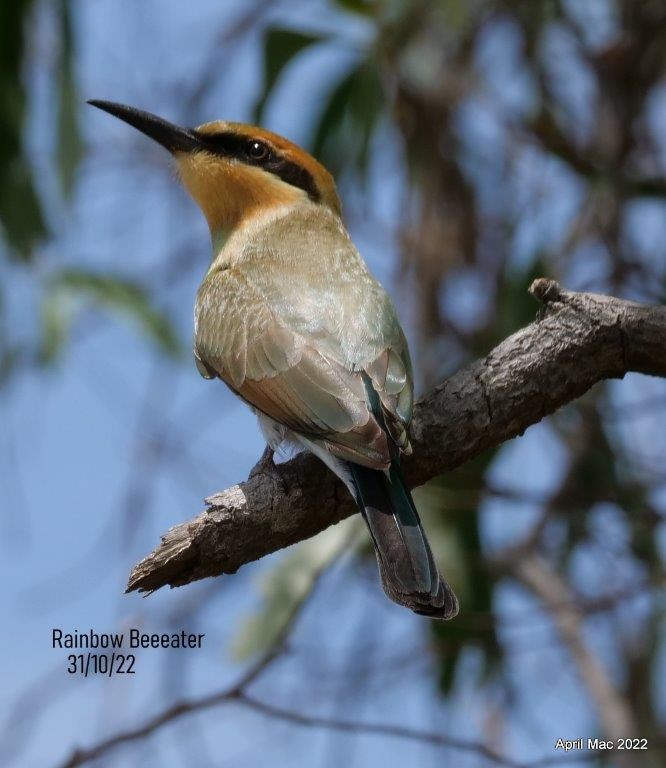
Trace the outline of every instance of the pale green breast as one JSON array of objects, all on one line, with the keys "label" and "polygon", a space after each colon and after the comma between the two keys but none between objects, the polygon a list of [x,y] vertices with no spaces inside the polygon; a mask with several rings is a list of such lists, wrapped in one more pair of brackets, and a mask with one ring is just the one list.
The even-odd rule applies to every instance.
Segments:
[{"label": "pale green breast", "polygon": [[372,361],[387,347],[404,341],[393,305],[381,285],[373,278],[338,218],[315,206],[304,206],[290,215],[280,218],[261,230],[245,245],[239,266],[252,284],[271,307],[278,318],[294,331],[316,340],[342,363],[349,366],[360,367]]},{"label": "pale green breast", "polygon": [[[317,372],[316,380],[299,386],[308,390],[312,406],[315,388],[327,393],[324,400],[340,385],[346,390],[349,408],[348,430],[368,418],[360,371],[368,371],[386,409],[402,424],[411,418],[412,388],[411,364],[405,338],[388,295],[370,274],[338,218],[316,206],[303,206],[249,233],[242,241],[234,235],[224,247],[235,249],[210,270],[199,290],[195,313],[195,351],[202,361],[240,389],[246,380],[262,382],[282,374],[287,391],[298,378],[284,373],[299,365],[307,352],[309,366],[301,365],[300,382],[312,376],[312,354],[331,363]],[[344,419],[335,419],[336,430],[344,431]],[[358,400],[363,401],[363,413],[358,410]],[[282,403],[280,413],[290,406]]]}]

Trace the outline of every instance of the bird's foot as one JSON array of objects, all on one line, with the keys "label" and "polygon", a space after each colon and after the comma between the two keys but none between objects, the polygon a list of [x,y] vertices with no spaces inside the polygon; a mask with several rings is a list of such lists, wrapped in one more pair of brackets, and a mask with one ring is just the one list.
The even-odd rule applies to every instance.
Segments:
[{"label": "bird's foot", "polygon": [[251,470],[249,474],[250,478],[259,474],[269,474],[275,466],[273,458],[274,456],[274,449],[267,445],[258,461]]},{"label": "bird's foot", "polygon": [[252,469],[249,474],[249,480],[257,475],[261,475],[268,476],[275,485],[279,487],[285,496],[288,492],[288,488],[284,478],[279,471],[277,466],[274,461],[274,449],[267,445],[259,460]]}]

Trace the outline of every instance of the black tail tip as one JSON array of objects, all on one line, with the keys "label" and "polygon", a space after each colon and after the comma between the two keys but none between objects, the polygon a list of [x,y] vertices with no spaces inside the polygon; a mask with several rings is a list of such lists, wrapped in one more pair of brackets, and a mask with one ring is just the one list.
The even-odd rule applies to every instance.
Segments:
[{"label": "black tail tip", "polygon": [[427,602],[418,602],[409,606],[415,613],[429,618],[441,620],[450,620],[456,617],[459,611],[459,602],[453,590],[446,583],[440,583],[440,589],[435,597]]},{"label": "black tail tip", "polygon": [[411,610],[419,615],[433,619],[442,620],[450,620],[456,617],[459,611],[459,602],[453,590],[444,579],[440,576],[435,590],[431,592],[407,591],[396,588],[396,584],[389,580],[384,569],[380,568],[382,583],[385,593],[392,601]]}]

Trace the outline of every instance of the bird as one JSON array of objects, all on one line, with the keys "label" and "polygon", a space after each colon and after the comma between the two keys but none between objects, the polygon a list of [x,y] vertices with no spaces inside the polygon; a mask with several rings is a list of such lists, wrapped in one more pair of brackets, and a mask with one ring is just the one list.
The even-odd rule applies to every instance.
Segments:
[{"label": "bird", "polygon": [[382,587],[392,601],[430,618],[451,619],[458,613],[458,598],[438,569],[401,468],[401,457],[412,453],[408,433],[413,407],[413,373],[407,341],[390,296],[371,273],[352,241],[343,220],[341,203],[332,174],[311,155],[289,140],[258,126],[220,120],[187,129],[143,110],[110,101],[91,100],[87,103],[117,117],[166,148],[172,154],[180,180],[207,220],[212,242],[212,260],[197,293],[194,316],[194,361],[204,379],[220,379],[254,411],[270,452],[289,446],[312,452],[342,480],[354,499],[368,527],[375,548]]}]

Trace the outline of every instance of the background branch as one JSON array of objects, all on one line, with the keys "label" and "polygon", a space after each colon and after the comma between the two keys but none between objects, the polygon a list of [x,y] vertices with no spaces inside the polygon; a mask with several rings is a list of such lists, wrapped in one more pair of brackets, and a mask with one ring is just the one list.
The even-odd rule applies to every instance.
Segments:
[{"label": "background branch", "polygon": [[[582,394],[602,379],[619,378],[631,371],[666,377],[666,307],[642,305],[612,297],[565,291],[556,282],[542,278],[533,282],[530,291],[545,307],[538,319],[505,340],[488,354],[444,381],[416,404],[411,433],[414,454],[404,462],[408,485],[415,487],[524,432],[526,428]],[[341,483],[314,456],[301,455],[279,467],[263,460],[251,472],[248,480],[207,498],[208,509],[195,518],[169,529],[156,549],[133,569],[126,590],[153,591],[165,585],[179,586],[201,578],[234,572],[243,564],[309,537],[355,512],[355,506]]]},{"label": "background branch", "polygon": [[[640,732],[627,701],[615,685],[598,658],[589,648],[584,637],[583,626],[584,613],[578,605],[567,584],[542,556],[532,553],[506,563],[508,571],[543,603],[552,619],[563,644],[570,654],[590,696],[597,709],[604,733],[617,744],[619,739],[635,736]],[[638,760],[630,751],[625,754],[617,753],[617,764],[627,768],[638,765]]]},{"label": "background branch", "polygon": [[77,749],[62,763],[61,768],[76,768],[105,756],[119,747],[143,739],[179,719],[212,708],[231,704],[244,707],[264,716],[304,727],[321,728],[350,733],[360,733],[415,741],[479,756],[489,763],[508,768],[534,768],[538,766],[564,765],[576,761],[560,754],[529,763],[516,761],[502,755],[481,742],[399,725],[360,722],[355,720],[333,718],[307,714],[264,701],[251,694],[248,689],[264,675],[284,654],[295,626],[312,597],[322,577],[348,548],[350,536],[346,536],[311,575],[308,587],[292,607],[284,622],[266,650],[247,670],[234,685],[201,697],[177,701],[143,722],[100,741],[90,747]]}]

